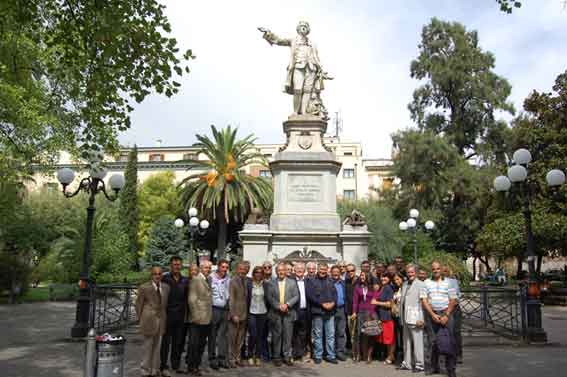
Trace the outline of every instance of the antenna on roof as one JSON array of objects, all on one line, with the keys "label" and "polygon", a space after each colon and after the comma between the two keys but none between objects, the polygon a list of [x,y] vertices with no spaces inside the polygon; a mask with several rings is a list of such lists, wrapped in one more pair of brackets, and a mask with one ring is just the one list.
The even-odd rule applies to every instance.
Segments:
[{"label": "antenna on roof", "polygon": [[340,136],[340,134],[343,130],[343,120],[341,116],[340,115],[340,111],[339,111],[335,112],[334,122],[335,124],[335,136],[338,140]]}]

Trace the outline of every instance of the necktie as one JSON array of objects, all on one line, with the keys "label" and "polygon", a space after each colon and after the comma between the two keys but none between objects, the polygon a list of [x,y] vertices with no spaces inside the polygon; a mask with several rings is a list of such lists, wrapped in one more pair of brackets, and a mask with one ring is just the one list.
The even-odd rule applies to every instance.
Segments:
[{"label": "necktie", "polygon": [[161,305],[162,299],[160,285],[161,284],[157,284],[157,289],[158,301],[161,307]]}]

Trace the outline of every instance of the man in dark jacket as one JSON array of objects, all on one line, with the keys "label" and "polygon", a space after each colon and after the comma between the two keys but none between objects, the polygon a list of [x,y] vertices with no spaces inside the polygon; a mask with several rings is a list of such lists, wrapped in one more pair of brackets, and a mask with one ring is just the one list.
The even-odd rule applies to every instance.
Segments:
[{"label": "man in dark jacket", "polygon": [[334,315],[336,308],[337,292],[333,283],[328,276],[328,266],[325,262],[318,265],[318,272],[316,277],[307,281],[307,287],[306,292],[311,311],[312,323],[312,338],[314,345],[314,360],[316,364],[320,364],[322,359],[323,351],[323,331],[325,336],[325,341],[327,356],[326,361],[333,364],[337,364],[335,352],[334,335],[335,331],[334,326]]},{"label": "man in dark jacket", "polygon": [[185,320],[187,304],[188,285],[189,279],[181,275],[182,259],[178,256],[172,256],[170,259],[170,272],[163,275],[162,282],[169,286],[168,304],[166,310],[167,315],[166,326],[166,331],[161,343],[160,358],[160,368],[162,376],[169,376],[168,367],[168,362],[171,347],[171,366],[173,370],[179,370],[180,366],[180,362],[185,340]]}]

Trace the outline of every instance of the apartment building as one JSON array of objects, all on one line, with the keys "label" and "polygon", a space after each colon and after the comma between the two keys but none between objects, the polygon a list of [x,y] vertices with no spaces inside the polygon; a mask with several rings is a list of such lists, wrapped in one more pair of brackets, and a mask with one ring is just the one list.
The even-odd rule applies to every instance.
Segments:
[{"label": "apartment building", "polygon": [[[325,137],[325,143],[332,151],[342,166],[337,178],[337,197],[351,200],[373,198],[378,197],[381,190],[390,188],[397,182],[391,171],[392,163],[390,159],[380,159],[364,158],[361,142],[345,142],[336,137]],[[177,182],[201,170],[191,161],[207,159],[204,155],[199,153],[199,148],[195,146],[164,146],[158,145],[151,147],[138,146],[138,178],[141,183],[154,174],[165,171],[172,171]],[[104,160],[108,172],[107,177],[115,173],[123,173],[126,165],[131,148],[123,148],[115,155],[105,155]],[[43,187],[57,188],[58,184],[55,173],[43,173],[39,171],[34,175],[34,182],[29,184],[31,190]],[[84,163],[71,157],[69,153],[62,152],[56,169],[67,167],[76,171],[80,177],[87,173],[80,171]],[[268,161],[272,161],[282,144],[256,144],[256,151],[264,155]],[[259,165],[252,165],[247,167],[247,173],[256,176],[271,177],[270,168]]]}]

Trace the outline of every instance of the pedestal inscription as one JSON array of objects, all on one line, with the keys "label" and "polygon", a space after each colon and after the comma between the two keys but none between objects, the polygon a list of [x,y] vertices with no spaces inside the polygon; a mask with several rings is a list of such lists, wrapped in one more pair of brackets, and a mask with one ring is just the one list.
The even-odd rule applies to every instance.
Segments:
[{"label": "pedestal inscription", "polygon": [[322,202],[322,195],[323,177],[320,175],[290,174],[288,175],[288,201],[291,202],[305,203]]}]

